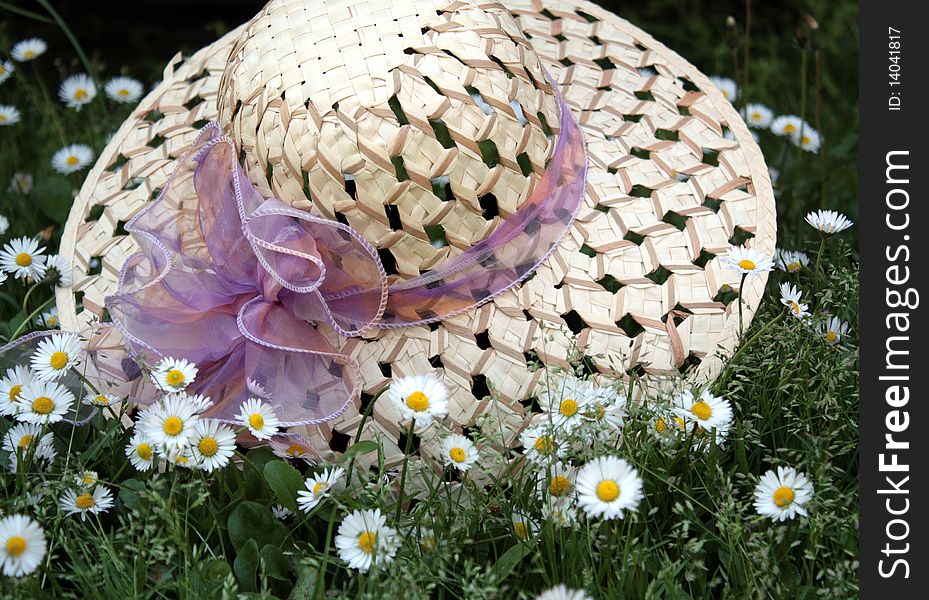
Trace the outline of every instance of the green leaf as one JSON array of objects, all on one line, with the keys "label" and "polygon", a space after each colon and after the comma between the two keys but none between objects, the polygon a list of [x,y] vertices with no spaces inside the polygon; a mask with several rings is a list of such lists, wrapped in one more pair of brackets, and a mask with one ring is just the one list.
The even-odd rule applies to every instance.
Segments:
[{"label": "green leaf", "polygon": [[33,195],[40,210],[49,218],[58,223],[64,223],[68,216],[73,201],[72,186],[65,177],[50,175],[45,177],[38,178]]},{"label": "green leaf", "polygon": [[291,568],[289,562],[283,553],[278,547],[270,545],[265,545],[261,550],[260,555],[265,571],[269,576],[280,580],[289,581]]},{"label": "green leaf", "polygon": [[503,581],[523,558],[532,552],[532,545],[528,543],[518,543],[505,552],[496,562],[492,567],[495,572],[498,581]]},{"label": "green leaf", "polygon": [[262,546],[269,544],[280,546],[287,535],[287,530],[285,526],[275,519],[270,509],[256,502],[244,501],[234,508],[227,521],[227,525],[229,536],[234,548],[238,549],[244,546],[250,540],[254,540]]},{"label": "green leaf", "polygon": [[135,479],[127,479],[121,483],[120,490],[118,494],[118,500],[125,506],[131,510],[142,510],[143,506],[137,493],[145,488],[145,483]]},{"label": "green leaf", "polygon": [[233,568],[240,585],[244,591],[256,591],[256,576],[259,565],[259,555],[258,546],[254,539],[249,539],[248,542],[238,549],[234,562]]},{"label": "green leaf", "polygon": [[274,460],[267,463],[264,468],[264,477],[282,505],[294,512],[298,511],[296,500],[298,491],[303,488],[304,479],[294,467],[282,460]]},{"label": "green leaf", "polygon": [[378,443],[370,440],[362,440],[350,446],[339,460],[337,464],[343,464],[356,457],[371,452],[376,451],[380,448]]}]

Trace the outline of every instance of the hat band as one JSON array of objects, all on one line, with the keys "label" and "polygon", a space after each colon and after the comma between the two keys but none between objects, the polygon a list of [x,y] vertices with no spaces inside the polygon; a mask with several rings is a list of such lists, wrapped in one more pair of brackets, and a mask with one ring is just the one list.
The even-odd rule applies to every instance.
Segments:
[{"label": "hat band", "polygon": [[341,414],[362,389],[359,362],[341,350],[344,337],[358,336],[373,328],[395,328],[437,321],[475,308],[526,279],[554,251],[573,222],[583,196],[587,163],[582,132],[559,94],[561,130],[551,160],[529,198],[487,238],[432,272],[390,286],[376,250],[350,226],[293,208],[278,199],[262,197],[242,171],[234,141],[222,135],[218,123],[207,124],[158,197],[125,226],[142,250],[129,258],[120,273],[116,294],[105,299],[110,315],[133,353],[150,362],[163,355],[195,361],[200,371],[192,390],[211,397],[215,406],[206,414],[222,420],[233,420],[240,404],[250,396],[261,396],[275,407],[284,427],[326,422]]}]

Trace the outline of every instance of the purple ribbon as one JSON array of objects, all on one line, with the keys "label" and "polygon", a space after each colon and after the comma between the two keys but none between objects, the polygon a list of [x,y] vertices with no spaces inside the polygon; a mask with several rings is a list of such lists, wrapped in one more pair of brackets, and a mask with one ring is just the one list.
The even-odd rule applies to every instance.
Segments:
[{"label": "purple ribbon", "polygon": [[376,250],[350,226],[296,209],[277,199],[261,197],[238,163],[236,146],[215,122],[207,124],[158,197],[126,225],[142,249],[128,259],[120,273],[117,294],[106,298],[106,307],[134,356],[150,364],[165,355],[195,361],[200,371],[192,390],[213,398],[212,417],[232,421],[242,401],[259,394],[275,407],[284,426],[316,424],[336,418],[360,392],[362,377],[357,361],[340,350],[345,338],[358,336],[373,328],[396,328],[438,321],[475,308],[523,281],[553,252],[573,222],[583,196],[587,164],[582,133],[560,95],[560,135],[548,166],[527,200],[488,237],[435,270],[390,286]]}]

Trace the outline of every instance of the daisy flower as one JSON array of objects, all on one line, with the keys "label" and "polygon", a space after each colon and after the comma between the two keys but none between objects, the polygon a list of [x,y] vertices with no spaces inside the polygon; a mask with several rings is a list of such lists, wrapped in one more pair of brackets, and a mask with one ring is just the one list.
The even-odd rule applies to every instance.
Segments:
[{"label": "daisy flower", "polygon": [[31,366],[37,378],[44,381],[52,381],[60,378],[80,363],[81,345],[76,335],[69,333],[51,335],[41,341],[31,358]]},{"label": "daisy flower", "polygon": [[42,425],[31,423],[20,423],[11,427],[4,436],[2,449],[14,455],[19,451],[24,458],[35,445],[33,457],[54,459],[53,436],[51,432],[41,435]]},{"label": "daisy flower", "polygon": [[196,413],[194,405],[185,397],[181,395],[172,395],[146,409],[140,417],[137,423],[138,430],[151,442],[161,448],[169,450],[185,447],[199,419]]},{"label": "daisy flower", "polygon": [[843,336],[846,335],[849,329],[849,325],[837,317],[832,316],[827,319],[822,328],[821,332],[826,341],[831,345],[838,344]]},{"label": "daisy flower", "polygon": [[64,257],[56,254],[48,256],[45,263],[46,269],[46,279],[54,283],[58,287],[66,288],[72,286],[72,269],[70,265]]},{"label": "daisy flower", "polygon": [[681,417],[677,415],[663,412],[659,414],[654,415],[651,421],[651,431],[656,439],[666,445],[672,444],[681,437],[681,435],[689,431],[688,423]]},{"label": "daisy flower", "polygon": [[15,416],[18,420],[30,423],[54,423],[62,420],[75,400],[74,394],[64,387],[53,381],[42,381],[36,380],[23,387],[20,402],[20,412]]},{"label": "daisy flower", "polygon": [[51,161],[51,165],[58,173],[65,174],[69,174],[83,169],[91,163],[94,157],[94,153],[90,147],[84,144],[71,144],[60,149],[53,154]]},{"label": "daisy flower", "polygon": [[576,479],[579,505],[589,517],[601,517],[608,520],[624,517],[624,511],[634,511],[642,498],[642,481],[636,469],[620,458],[612,456],[598,457],[586,464],[578,471]]},{"label": "daisy flower", "polygon": [[194,407],[194,408],[198,415],[203,413],[213,406],[213,403],[211,399],[201,394],[190,395],[185,393],[189,401]]},{"label": "daisy flower", "polygon": [[44,312],[33,320],[36,326],[48,329],[56,329],[59,325],[57,308],[53,306],[49,311]]},{"label": "daisy flower", "polygon": [[335,539],[335,544],[338,549],[339,557],[348,564],[348,567],[366,573],[372,564],[382,565],[392,561],[399,546],[396,530],[386,526],[386,518],[379,509],[361,511],[355,510],[342,521]]},{"label": "daisy flower", "polygon": [[[33,188],[34,183],[34,179],[31,174],[23,172],[16,172],[11,179],[10,186],[11,191],[24,195],[30,194]],[[4,226],[0,226],[0,235],[6,232],[6,228]],[[4,216],[0,221],[5,222],[7,227],[9,224]]]},{"label": "daisy flower", "polygon": [[79,490],[67,490],[60,500],[59,505],[62,511],[65,511],[67,516],[79,514],[84,521],[87,514],[99,514],[106,511],[114,505],[112,493],[109,489],[102,485],[97,485],[92,492]]},{"label": "daisy flower", "polygon": [[770,125],[770,130],[775,134],[779,136],[791,136],[805,126],[804,122],[799,116],[793,115],[783,115],[773,119]]},{"label": "daisy flower", "polygon": [[0,252],[0,268],[7,272],[12,274],[18,279],[32,278],[37,280],[42,278],[45,273],[45,264],[44,247],[40,247],[37,240],[26,237],[22,237],[11,240],[5,244]]},{"label": "daisy flower", "polygon": [[609,386],[595,386],[592,391],[589,403],[584,414],[585,419],[592,422],[605,425],[613,429],[622,429],[625,413],[626,398],[624,394]]},{"label": "daisy flower", "polygon": [[170,357],[166,357],[159,362],[155,367],[151,376],[156,385],[163,390],[168,391],[177,391],[185,389],[189,384],[193,382],[197,374],[198,370],[195,364],[190,362],[185,359],[178,359]]},{"label": "daisy flower", "polygon": [[768,128],[773,120],[773,113],[769,107],[759,103],[749,103],[743,110],[743,116],[750,127],[759,128]]},{"label": "daisy flower", "polygon": [[774,265],[772,260],[764,254],[756,249],[743,246],[730,246],[728,254],[722,257],[723,263],[733,269],[738,271],[744,275],[758,275],[764,272],[771,271]]},{"label": "daisy flower", "polygon": [[236,418],[242,424],[259,440],[264,440],[269,439],[277,433],[279,428],[279,421],[273,407],[263,402],[257,398],[251,398],[241,405],[240,410]]},{"label": "daisy flower", "polygon": [[521,433],[520,438],[524,455],[531,461],[537,463],[545,463],[563,456],[565,449],[565,445],[555,434],[552,428],[543,422],[528,428]]},{"label": "daisy flower", "polygon": [[212,419],[202,419],[194,425],[190,443],[191,451],[196,464],[202,469],[209,472],[225,467],[229,462],[235,451],[235,434],[232,429],[216,420]]},{"label": "daisy flower", "polygon": [[805,219],[808,224],[820,231],[827,234],[835,234],[849,228],[854,224],[845,215],[831,210],[818,210],[820,211],[811,212],[806,215]]},{"label": "daisy flower", "polygon": [[97,472],[88,470],[77,474],[74,478],[75,484],[79,489],[88,489],[96,485],[99,478]]},{"label": "daisy flower", "polygon": [[769,470],[762,476],[754,492],[754,506],[758,513],[779,522],[797,517],[795,515],[807,516],[809,512],[803,507],[813,497],[813,486],[804,473],[799,473],[791,467],[777,467],[777,472]]},{"label": "daisy flower", "polygon": [[462,435],[456,434],[452,434],[442,440],[440,445],[442,461],[446,466],[453,467],[462,472],[466,472],[479,458],[479,452],[470,439]]},{"label": "daisy flower", "polygon": [[541,594],[536,597],[536,600],[591,600],[593,599],[582,590],[576,590],[570,589],[563,585],[558,585],[542,592]]},{"label": "daisy flower", "polygon": [[588,382],[572,377],[565,377],[541,386],[538,395],[540,405],[554,426],[570,432],[584,421],[584,415],[588,408],[592,391],[592,385]]},{"label": "daisy flower", "polygon": [[154,461],[154,451],[152,445],[146,437],[137,431],[132,437],[125,449],[125,453],[130,462],[137,471],[144,472],[152,468]]},{"label": "daisy flower", "polygon": [[297,503],[301,510],[308,513],[324,499],[328,497],[341,482],[341,478],[345,475],[345,471],[340,467],[329,469],[325,469],[322,473],[310,477],[305,480],[305,486],[307,491],[299,491],[297,497]]},{"label": "daisy flower", "polygon": [[787,306],[791,315],[798,319],[803,319],[811,314],[808,311],[809,305],[801,302],[802,297],[802,293],[792,284],[785,282],[780,285],[781,299],[781,303]]},{"label": "daisy flower", "polygon": [[810,261],[809,257],[805,252],[784,250],[778,249],[775,253],[775,262],[778,269],[791,273],[796,273],[809,265]]},{"label": "daisy flower", "polygon": [[277,504],[271,508],[273,516],[277,519],[281,521],[285,520],[293,516],[294,514],[291,510],[279,504]]},{"label": "daisy flower", "polygon": [[171,464],[182,468],[193,469],[198,466],[195,460],[190,447],[188,446],[181,447],[174,447],[168,448],[163,457]]},{"label": "daisy flower", "polygon": [[44,54],[47,49],[47,45],[45,41],[39,38],[30,38],[21,41],[14,45],[10,51],[10,55],[18,62],[24,62],[35,59]]},{"label": "daisy flower", "polygon": [[0,61],[0,84],[6,81],[12,74],[15,69],[14,65],[9,61]]},{"label": "daisy flower", "polygon": [[312,464],[316,453],[312,446],[305,440],[301,437],[295,434],[284,434],[275,436],[269,441],[273,454],[281,458],[288,459],[295,459],[300,458]]},{"label": "daisy flower", "polygon": [[448,413],[448,393],[442,380],[434,373],[404,377],[393,381],[386,394],[390,400],[399,410],[404,421],[412,419],[417,427],[425,427],[431,424],[434,418],[444,418]]},{"label": "daisy flower", "polygon": [[0,564],[2,568],[3,575],[9,577],[18,577],[30,574],[40,565],[46,554],[46,542],[43,529],[37,522],[27,516],[19,515],[9,515],[0,519]]},{"label": "daisy flower", "polygon": [[106,95],[111,99],[120,103],[134,103],[140,98],[143,92],[143,86],[139,81],[128,77],[116,77],[107,82],[104,88]]},{"label": "daisy flower", "polygon": [[570,500],[575,496],[575,469],[569,464],[565,464],[560,460],[539,470],[537,484],[537,495],[540,500],[550,499],[551,501]]},{"label": "daisy flower", "polygon": [[82,404],[95,407],[102,408],[114,405],[121,400],[120,396],[113,394],[89,393],[82,399]]},{"label": "daisy flower", "polygon": [[559,527],[571,527],[575,525],[577,521],[577,509],[572,499],[562,498],[554,501],[550,500],[542,503],[542,516],[545,521],[552,523]]},{"label": "daisy flower", "polygon": [[529,540],[537,534],[539,530],[539,524],[528,515],[517,510],[512,513],[511,517],[512,529],[515,536],[520,542],[525,542]]},{"label": "daisy flower", "polygon": [[711,83],[720,90],[725,98],[730,102],[736,101],[737,93],[737,85],[735,81],[729,78],[715,76],[711,76],[710,79]]},{"label": "daisy flower", "polygon": [[8,416],[16,414],[20,407],[21,396],[23,388],[35,379],[33,372],[28,367],[22,366],[16,366],[7,370],[5,375],[0,381],[0,414]]},{"label": "daisy flower", "polygon": [[419,546],[422,551],[430,554],[436,551],[437,545],[437,539],[433,529],[425,528],[420,530],[419,535]]},{"label": "daisy flower", "polygon": [[790,138],[793,143],[802,149],[812,153],[817,153],[821,145],[822,138],[818,132],[810,126],[806,126],[800,131],[793,133]]},{"label": "daisy flower", "polygon": [[[9,227],[9,220],[4,215],[0,215],[0,236],[5,235]],[[11,189],[13,185],[11,182]],[[14,178],[15,181],[15,175]],[[5,277],[5,272],[4,275]]]},{"label": "daisy flower", "polygon": [[683,419],[692,421],[704,430],[709,431],[716,429],[719,435],[724,437],[731,425],[732,419],[732,409],[728,400],[712,395],[708,389],[704,389],[699,398],[695,398],[690,390],[686,390],[677,396],[674,401],[674,412]]},{"label": "daisy flower", "polygon": [[21,121],[21,112],[14,106],[10,105],[0,104],[0,126],[11,126]]},{"label": "daisy flower", "polygon": [[69,77],[63,81],[59,87],[58,95],[60,100],[68,107],[80,111],[83,106],[91,102],[95,97],[97,93],[96,86],[87,74],[77,74]]}]

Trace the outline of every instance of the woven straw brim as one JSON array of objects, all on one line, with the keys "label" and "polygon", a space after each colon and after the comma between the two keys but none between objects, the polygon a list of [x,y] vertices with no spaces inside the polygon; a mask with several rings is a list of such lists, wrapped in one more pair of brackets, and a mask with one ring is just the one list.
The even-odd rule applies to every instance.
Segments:
[{"label": "woven straw brim", "polygon": [[[739,333],[738,303],[733,300],[741,278],[719,260],[731,243],[749,245],[771,256],[775,242],[775,207],[767,166],[745,123],[705,75],[640,29],[589,2],[510,0],[506,4],[576,115],[587,142],[590,164],[586,198],[569,237],[528,282],[479,308],[436,325],[379,332],[369,339],[346,339],[345,350],[357,358],[364,371],[365,395],[338,420],[313,429],[312,437],[321,452],[343,450],[355,435],[367,403],[394,378],[440,368],[451,392],[450,420],[459,431],[487,413],[498,419],[504,439],[511,443],[532,419],[530,401],[545,370],[530,366],[582,368],[597,375],[627,378],[633,373],[655,381],[684,372],[696,381],[709,381],[719,372],[722,356],[731,351]],[[230,49],[240,33],[241,27],[185,60],[176,57],[166,68],[164,81],[144,99],[102,153],[74,202],[63,236],[61,253],[71,261],[75,285],[56,296],[62,327],[74,330],[104,316],[104,298],[114,292],[119,269],[137,247],[122,226],[158,193],[199,128],[216,117],[216,95]],[[386,403],[377,403],[362,437],[384,439],[390,463],[399,459],[397,416]],[[741,291],[746,325],[761,299],[766,277],[749,277]],[[424,434],[421,449],[427,451],[436,428]]]}]

